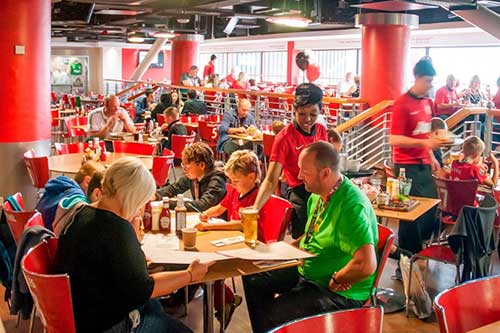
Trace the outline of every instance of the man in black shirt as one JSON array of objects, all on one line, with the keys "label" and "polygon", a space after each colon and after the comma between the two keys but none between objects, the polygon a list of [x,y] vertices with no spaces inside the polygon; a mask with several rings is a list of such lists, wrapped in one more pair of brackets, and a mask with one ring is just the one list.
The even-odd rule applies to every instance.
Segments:
[{"label": "man in black shirt", "polygon": [[185,102],[184,107],[182,111],[182,113],[188,115],[190,114],[205,115],[207,114],[207,108],[205,102],[202,101],[197,98],[197,92],[194,90],[190,89],[187,93],[188,100]]},{"label": "man in black shirt", "polygon": [[164,112],[165,119],[165,123],[161,126],[163,134],[168,139],[162,139],[162,147],[170,150],[172,145],[172,134],[181,135],[188,135],[187,130],[185,126],[179,121],[179,116],[178,111],[176,107],[171,106],[167,108]]}]

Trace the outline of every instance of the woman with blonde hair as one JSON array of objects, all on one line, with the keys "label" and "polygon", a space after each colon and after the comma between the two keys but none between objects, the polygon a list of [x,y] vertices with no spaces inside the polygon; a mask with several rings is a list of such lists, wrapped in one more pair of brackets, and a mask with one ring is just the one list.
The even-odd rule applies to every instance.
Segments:
[{"label": "woman with blonde hair", "polygon": [[467,103],[474,104],[479,104],[486,99],[483,93],[480,89],[481,87],[481,83],[480,79],[478,75],[474,75],[472,78],[468,89],[466,89],[464,98]]},{"label": "woman with blonde hair", "polygon": [[145,257],[130,221],[137,215],[141,207],[154,196],[155,184],[153,177],[140,160],[135,158],[122,158],[114,163],[106,172],[102,187],[102,197],[98,202],[84,206],[76,212],[72,220],[60,234],[56,260],[56,272],[69,274],[70,278],[76,328],[78,332],[90,332],[123,333],[133,331],[137,333],[148,332],[192,332],[185,325],[165,314],[159,302],[150,298],[168,294],[203,277],[206,273],[209,265],[194,261],[186,270],[148,274]]}]

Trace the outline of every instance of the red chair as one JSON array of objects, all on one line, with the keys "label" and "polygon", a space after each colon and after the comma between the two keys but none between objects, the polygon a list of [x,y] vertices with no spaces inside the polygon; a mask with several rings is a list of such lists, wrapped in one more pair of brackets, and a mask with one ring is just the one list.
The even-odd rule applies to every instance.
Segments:
[{"label": "red chair", "polygon": [[217,142],[219,138],[218,124],[204,120],[200,120],[198,124],[199,124],[199,128],[198,128],[201,141],[207,143],[215,153],[216,149]]},{"label": "red chair", "polygon": [[439,206],[441,217],[440,222],[447,224],[454,224],[457,217],[464,206],[475,206],[476,194],[479,185],[477,180],[454,180],[438,178],[433,175],[434,182],[435,182],[439,198],[441,201]]},{"label": "red chair", "polygon": [[265,243],[270,243],[283,240],[292,215],[293,208],[292,204],[288,201],[275,195],[272,195],[259,212],[259,234],[258,239]]},{"label": "red chair", "polygon": [[[21,208],[21,212],[25,210],[25,206],[23,200],[22,193],[18,192],[14,194],[13,193],[12,197],[17,203],[20,208]],[[3,207],[4,209],[15,210],[12,206],[9,201],[5,200],[3,204]]]},{"label": "red chair", "polygon": [[[59,143],[55,142],[54,145],[57,155],[69,154],[76,153],[83,153],[88,146],[88,142],[82,143],[84,142],[70,143]],[[101,149],[105,151],[105,142],[100,140],[99,144],[101,147]]]},{"label": "red chair", "polygon": [[27,170],[30,177],[33,185],[37,190],[37,197],[41,197],[41,193],[50,177],[49,169],[48,156],[36,157],[34,150],[28,150],[24,155],[24,159]]},{"label": "red chair", "polygon": [[25,229],[27,229],[36,226],[40,226],[44,227],[44,223],[43,218],[41,213],[37,211],[35,211],[35,212],[31,218],[26,222]]},{"label": "red chair", "polygon": [[157,148],[157,144],[149,143],[134,142],[124,141],[112,141],[113,147],[115,153],[125,153],[151,156],[155,154]]},{"label": "red chair", "polygon": [[79,138],[83,138],[87,135],[85,130],[80,128],[75,128],[75,126],[83,126],[88,124],[88,118],[86,117],[66,117],[64,121],[65,121],[65,125],[68,132],[63,135],[66,138],[72,138],[76,137]]},{"label": "red chair", "polygon": [[326,313],[297,320],[287,323],[272,330],[268,333],[305,333],[303,332],[326,333],[338,332],[345,333],[381,333],[383,324],[383,309],[378,305],[373,307],[369,307],[340,311]]},{"label": "red chair", "polygon": [[372,293],[370,298],[367,302],[373,305],[377,304],[376,292],[386,263],[390,253],[390,251],[395,239],[395,235],[390,228],[377,223],[378,231],[377,256],[378,260],[376,274],[373,284],[372,289]]},{"label": "red chair", "polygon": [[[37,212],[36,210],[32,211],[14,211],[9,209],[5,206],[4,211],[8,225],[14,240],[17,245],[20,240],[25,227],[29,221]],[[42,223],[43,226],[43,220]]]},{"label": "red chair", "polygon": [[157,121],[159,126],[163,125],[165,122],[165,118],[164,114],[158,113],[156,116]]},{"label": "red chair", "polygon": [[172,134],[171,139],[172,140],[171,147],[175,155],[175,159],[181,160],[182,150],[183,152],[184,148],[190,145],[195,142],[196,133],[193,133],[189,135],[180,135]]},{"label": "red chair", "polygon": [[498,321],[500,317],[500,297],[496,296],[500,286],[500,276],[495,276],[486,278],[470,281],[442,292],[435,297],[433,307],[439,323],[440,333],[465,333],[494,322]]},{"label": "red chair", "polygon": [[45,330],[49,333],[76,333],[69,276],[66,274],[53,274],[58,241],[55,237],[42,242],[30,250],[22,260],[22,269],[35,304],[40,314],[41,320]]},{"label": "red chair", "polygon": [[155,180],[156,185],[158,188],[162,186],[166,183],[168,176],[169,171],[173,165],[174,158],[175,154],[167,149],[164,149],[163,156],[153,156],[152,174]]},{"label": "red chair", "polygon": [[275,134],[269,134],[264,132],[263,135],[263,142],[264,160],[264,164],[266,174],[267,172],[267,160],[270,156],[272,152],[272,148],[274,143],[275,138]]},{"label": "red chair", "polygon": [[187,116],[180,116],[180,118],[179,119],[181,123],[186,124],[194,124],[198,123],[198,116],[196,115],[191,115]]}]

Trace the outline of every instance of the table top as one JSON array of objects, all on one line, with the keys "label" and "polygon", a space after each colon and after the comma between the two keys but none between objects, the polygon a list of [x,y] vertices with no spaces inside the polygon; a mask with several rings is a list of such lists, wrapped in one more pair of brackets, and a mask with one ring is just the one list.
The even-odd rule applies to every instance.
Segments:
[{"label": "table top", "polygon": [[72,125],[71,128],[74,129],[80,129],[86,132],[88,131],[89,127],[89,125]]},{"label": "table top", "polygon": [[490,324],[471,330],[466,333],[489,333],[500,332],[500,321],[497,321]]},{"label": "table top", "polygon": [[410,199],[418,200],[421,203],[414,208],[414,209],[408,212],[402,212],[390,210],[382,209],[374,206],[374,210],[377,217],[390,218],[412,222],[419,218],[421,216],[435,206],[436,206],[442,201],[438,199],[410,196]]},{"label": "table top", "polygon": [[263,143],[263,138],[261,137],[254,137],[247,135],[242,135],[232,134],[227,135],[231,138],[235,139],[239,139],[250,142],[257,143]]},{"label": "table top", "polygon": [[[81,166],[83,153],[75,153],[73,154],[69,154],[57,155],[48,157],[49,163],[49,170],[52,172],[57,172],[65,174],[76,174]],[[108,167],[115,161],[122,157],[138,157],[150,171],[152,168],[152,156],[148,156],[132,154],[107,152],[107,160],[101,163]]]}]

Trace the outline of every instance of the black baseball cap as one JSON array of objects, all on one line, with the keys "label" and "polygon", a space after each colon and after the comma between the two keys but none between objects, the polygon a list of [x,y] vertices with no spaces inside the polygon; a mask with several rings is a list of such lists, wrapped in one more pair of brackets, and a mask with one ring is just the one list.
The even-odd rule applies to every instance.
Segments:
[{"label": "black baseball cap", "polygon": [[302,83],[296,87],[295,93],[294,106],[298,107],[317,104],[321,104],[323,95],[321,88],[311,83]]}]

